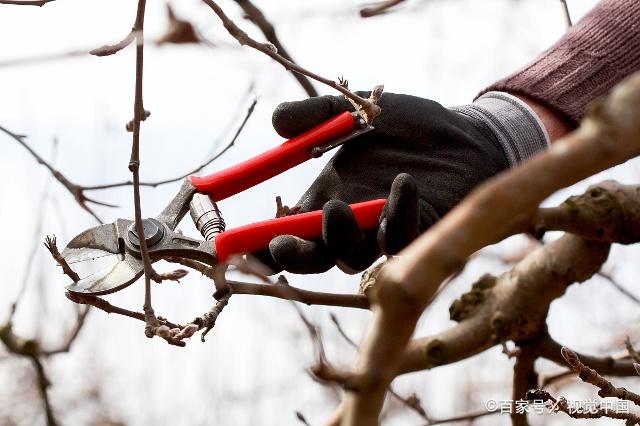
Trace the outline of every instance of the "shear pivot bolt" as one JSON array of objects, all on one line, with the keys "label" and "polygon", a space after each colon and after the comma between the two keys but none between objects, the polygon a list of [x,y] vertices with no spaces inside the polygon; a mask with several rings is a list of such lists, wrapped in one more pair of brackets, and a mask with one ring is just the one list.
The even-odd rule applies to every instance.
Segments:
[{"label": "shear pivot bolt", "polygon": [[[161,240],[164,234],[164,229],[161,223],[154,219],[143,219],[142,222],[145,239],[147,246],[153,246]],[[135,221],[128,227],[128,236],[129,240],[134,246],[139,247],[140,241],[136,228]]]}]

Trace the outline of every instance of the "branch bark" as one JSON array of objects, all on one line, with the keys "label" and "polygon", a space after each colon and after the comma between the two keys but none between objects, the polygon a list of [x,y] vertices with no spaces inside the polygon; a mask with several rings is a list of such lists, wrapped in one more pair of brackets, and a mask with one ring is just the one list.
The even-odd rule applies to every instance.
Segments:
[{"label": "branch bark", "polygon": [[546,318],[551,302],[564,294],[568,286],[575,282],[582,282],[594,275],[608,257],[609,244],[587,241],[570,233],[557,240],[537,249],[510,270],[496,278],[489,275],[482,276],[473,286],[471,290],[452,303],[450,310],[451,319],[458,321],[457,325],[436,335],[411,341],[402,358],[399,373],[406,373],[452,363],[467,358],[505,341],[526,341],[534,338],[546,330]]}]

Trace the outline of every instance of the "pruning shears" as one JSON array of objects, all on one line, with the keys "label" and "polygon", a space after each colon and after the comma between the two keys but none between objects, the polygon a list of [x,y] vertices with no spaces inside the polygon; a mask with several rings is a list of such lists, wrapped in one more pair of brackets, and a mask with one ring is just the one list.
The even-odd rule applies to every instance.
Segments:
[{"label": "pruning shears", "polygon": [[[193,259],[211,266],[226,262],[231,256],[254,252],[266,248],[273,237],[286,234],[308,239],[320,238],[322,230],[322,210],[307,212],[254,223],[230,230],[225,230],[224,222],[216,203],[250,188],[326,152],[374,128],[355,113],[344,112],[308,131],[248,160],[207,176],[192,176],[185,178],[179,191],[157,217],[143,220],[144,238],[152,262],[168,256]],[[140,236],[136,231],[135,220],[117,219],[113,223],[97,226],[84,231],[71,240],[62,252],[63,258],[69,263],[92,260],[109,255],[116,255],[118,260],[115,265],[91,274],[66,288],[69,292],[93,295],[102,295],[119,291],[136,281],[144,272],[140,249]],[[386,199],[377,199],[350,205],[361,229],[376,228]],[[174,231],[189,209],[195,226],[204,237],[205,241],[194,239]]]}]

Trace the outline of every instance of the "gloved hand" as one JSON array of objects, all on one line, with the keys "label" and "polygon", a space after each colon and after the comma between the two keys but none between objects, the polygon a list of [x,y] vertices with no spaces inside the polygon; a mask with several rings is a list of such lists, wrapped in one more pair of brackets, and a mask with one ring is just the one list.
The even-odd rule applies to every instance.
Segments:
[{"label": "gloved hand", "polygon": [[[326,271],[336,264],[345,272],[352,273],[364,270],[383,253],[394,255],[450,210],[478,184],[509,166],[503,150],[491,130],[480,121],[445,108],[436,102],[408,95],[384,93],[379,103],[383,113],[372,123],[376,129],[344,144],[330,161],[293,210],[299,212],[323,209],[323,233],[321,241],[308,241],[292,236],[278,236],[271,241],[268,251],[257,253],[257,258],[277,272],[283,269],[296,273],[317,273]],[[336,96],[325,96],[280,104],[273,113],[273,126],[282,137],[291,138],[352,107],[346,99]],[[348,204],[376,198],[388,198],[378,230],[363,232],[359,229]]]}]

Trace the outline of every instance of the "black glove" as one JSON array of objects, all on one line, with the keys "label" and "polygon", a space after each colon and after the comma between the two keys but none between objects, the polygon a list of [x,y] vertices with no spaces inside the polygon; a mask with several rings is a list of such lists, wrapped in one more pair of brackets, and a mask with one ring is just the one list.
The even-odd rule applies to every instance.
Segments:
[{"label": "black glove", "polygon": [[[321,241],[308,241],[292,236],[278,236],[271,241],[268,251],[256,253],[257,258],[277,272],[283,269],[296,273],[317,273],[326,271],[336,264],[345,272],[352,273],[364,270],[383,253],[394,255],[450,210],[478,184],[509,166],[506,156],[492,132],[482,122],[445,108],[436,102],[412,96],[384,93],[379,104],[383,112],[374,122],[374,130],[348,142],[338,151],[294,208],[299,213],[323,208],[323,232]],[[282,137],[291,138],[352,107],[344,97],[324,96],[280,104],[273,113],[273,126]],[[388,198],[377,230],[362,232],[358,227],[348,204],[377,198]],[[369,93],[358,93],[366,98]]]}]

